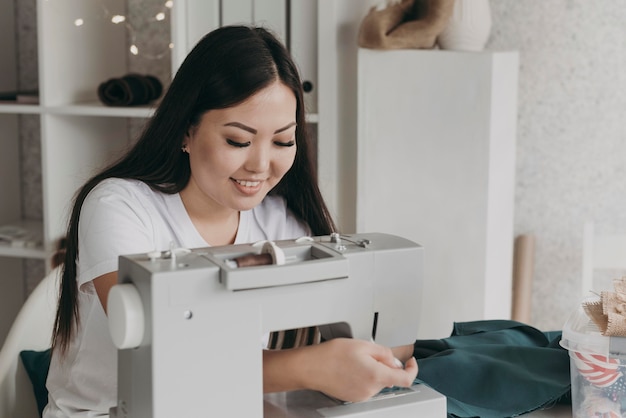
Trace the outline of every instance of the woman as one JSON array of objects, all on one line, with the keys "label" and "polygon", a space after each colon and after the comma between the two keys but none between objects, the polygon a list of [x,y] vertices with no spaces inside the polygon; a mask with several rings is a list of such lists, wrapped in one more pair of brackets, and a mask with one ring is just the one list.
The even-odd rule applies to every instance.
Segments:
[{"label": "woman", "polygon": [[[157,110],[138,142],[122,159],[88,181],[77,194],[68,228],[60,298],[53,337],[53,355],[48,379],[49,401],[43,417],[107,415],[110,407],[116,404],[116,351],[109,337],[106,315],[107,292],[117,281],[117,260],[119,255],[169,249],[171,244],[188,248],[251,242],[263,239],[292,239],[306,234],[318,235],[329,234],[335,227],[318,188],[305,129],[303,95],[297,69],[283,45],[264,29],[244,27],[223,27],[204,37],[185,59]],[[344,400],[355,401],[366,399],[386,386],[409,386],[417,375],[417,365],[412,356],[412,346],[395,351],[368,342],[348,339],[336,339],[324,343],[287,350],[264,350],[264,388],[266,392],[312,388]],[[405,368],[399,367],[396,357],[407,361]]]}]

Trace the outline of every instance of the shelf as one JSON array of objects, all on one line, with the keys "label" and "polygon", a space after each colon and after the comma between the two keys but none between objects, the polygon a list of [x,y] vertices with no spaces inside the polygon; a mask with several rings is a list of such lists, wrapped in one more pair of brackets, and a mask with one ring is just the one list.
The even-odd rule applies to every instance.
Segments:
[{"label": "shelf", "polygon": [[156,108],[152,106],[118,107],[105,106],[99,102],[86,102],[84,103],[78,103],[48,107],[44,107],[44,113],[82,116],[122,117],[127,117],[148,118],[152,116]]},{"label": "shelf", "polygon": [[54,106],[20,104],[0,103],[0,114],[54,114],[78,116],[124,117],[150,118],[154,112],[155,108],[148,106],[126,107],[108,107],[96,102],[82,103]]},{"label": "shelf", "polygon": [[42,106],[39,105],[27,104],[0,103],[0,113],[5,114],[38,114],[42,113]]},{"label": "shelf", "polygon": [[[35,247],[26,247],[12,246],[9,244],[1,242],[0,245],[0,256],[7,257],[29,258],[40,259],[46,259],[50,256],[50,251],[46,250],[42,244]],[[25,229],[34,236],[42,236],[43,226],[42,221],[18,220],[20,221],[8,222],[0,226],[4,226],[9,225]]]},{"label": "shelf", "polygon": [[[18,104],[0,103],[0,114],[49,114],[79,116],[121,117],[140,118],[149,118],[154,114],[155,106],[117,107],[112,107],[106,106],[98,102],[89,102],[55,106],[32,105],[26,104]],[[318,123],[319,117],[317,113],[306,113],[306,121],[309,123]]]},{"label": "shelf", "polygon": [[11,247],[0,243],[0,257],[9,257],[31,259],[39,259],[46,260],[48,257],[48,253],[42,248],[25,248]]}]

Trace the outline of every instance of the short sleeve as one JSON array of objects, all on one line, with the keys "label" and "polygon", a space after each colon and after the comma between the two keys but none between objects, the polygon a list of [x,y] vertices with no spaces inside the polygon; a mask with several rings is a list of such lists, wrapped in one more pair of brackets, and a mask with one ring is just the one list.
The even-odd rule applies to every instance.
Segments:
[{"label": "short sleeve", "polygon": [[121,181],[105,181],[91,190],[82,206],[78,229],[79,239],[78,272],[79,287],[95,278],[118,269],[118,259],[121,254],[133,254],[154,250],[154,233],[149,210],[135,188],[128,187]]}]

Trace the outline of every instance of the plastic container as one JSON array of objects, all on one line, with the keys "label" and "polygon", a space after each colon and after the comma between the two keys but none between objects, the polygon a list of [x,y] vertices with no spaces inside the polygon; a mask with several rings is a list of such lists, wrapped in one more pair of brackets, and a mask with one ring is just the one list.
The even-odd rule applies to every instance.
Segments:
[{"label": "plastic container", "polygon": [[620,418],[626,415],[626,337],[611,337],[603,336],[600,330],[580,307],[567,321],[563,329],[561,345],[569,351],[571,376],[572,408],[574,418],[604,417],[609,418]]}]

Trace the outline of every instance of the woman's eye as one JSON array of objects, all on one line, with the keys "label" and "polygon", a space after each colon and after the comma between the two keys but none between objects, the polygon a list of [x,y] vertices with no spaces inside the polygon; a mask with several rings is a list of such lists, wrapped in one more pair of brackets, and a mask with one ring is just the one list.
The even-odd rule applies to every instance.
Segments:
[{"label": "woman's eye", "polygon": [[244,142],[238,142],[230,139],[226,139],[226,142],[230,145],[235,147],[242,148],[249,146],[251,144],[250,141]]},{"label": "woman's eye", "polygon": [[293,140],[285,142],[276,141],[275,142],[274,141],[275,145],[283,147],[291,147],[295,145],[295,141]]}]

